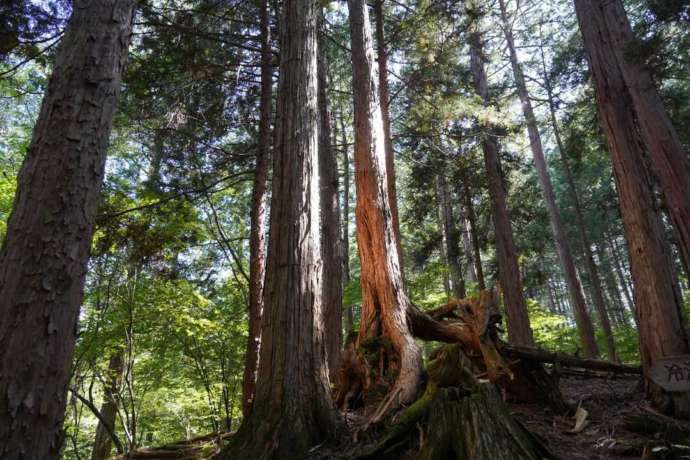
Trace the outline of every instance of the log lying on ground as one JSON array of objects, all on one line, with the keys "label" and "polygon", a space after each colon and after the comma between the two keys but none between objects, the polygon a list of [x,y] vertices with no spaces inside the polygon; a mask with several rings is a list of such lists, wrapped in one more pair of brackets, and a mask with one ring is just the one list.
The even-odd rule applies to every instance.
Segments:
[{"label": "log lying on ground", "polygon": [[181,460],[198,460],[212,457],[217,451],[220,443],[225,439],[231,436],[235,432],[223,432],[221,433],[211,433],[171,444],[149,448],[143,448],[128,452],[127,454],[115,457],[115,460],[135,460],[139,459],[156,460],[174,459]]},{"label": "log lying on ground", "polygon": [[428,366],[429,379],[423,395],[414,403],[395,417],[394,422],[378,443],[358,457],[359,460],[374,459],[399,458],[399,450],[410,445],[410,439],[416,439],[418,425],[424,425],[424,441],[420,447],[420,458],[428,460],[454,459],[493,460],[539,460],[552,457],[542,444],[511,416],[493,384],[476,380],[471,370],[471,362],[463,353],[460,346],[456,344],[441,346]]},{"label": "log lying on ground", "polygon": [[551,352],[530,347],[502,344],[501,349],[507,356],[513,359],[520,359],[543,363],[550,363],[559,365],[565,367],[574,367],[609,372],[642,375],[642,367],[626,365],[608,361],[592,359],[585,359],[563,353]]}]

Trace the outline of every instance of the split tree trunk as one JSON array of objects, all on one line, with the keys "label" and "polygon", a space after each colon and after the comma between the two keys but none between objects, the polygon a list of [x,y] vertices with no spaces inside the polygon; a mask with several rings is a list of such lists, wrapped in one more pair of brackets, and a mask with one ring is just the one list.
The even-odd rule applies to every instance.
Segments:
[{"label": "split tree trunk", "polygon": [[274,174],[264,297],[265,306],[256,393],[251,412],[222,454],[220,458],[249,459],[305,458],[312,447],[335,435],[337,420],[330,397],[325,345],[325,330],[322,297],[322,276],[320,236],[319,119],[317,88],[317,18],[320,10],[317,2],[309,0],[286,0],[282,6],[280,78],[273,165]]},{"label": "split tree trunk", "polygon": [[[567,237],[556,202],[555,196],[544,153],[540,134],[523,73],[516,51],[512,30],[512,25],[509,19],[504,0],[499,0],[500,11],[513,74],[526,123],[534,162],[548,215],[560,264],[564,274],[571,302],[582,347],[586,356],[590,358],[599,357],[599,352],[591,319],[587,310],[586,303]],[[608,339],[608,354],[610,359],[615,360],[616,356],[609,319],[603,304],[597,305],[602,326]]]},{"label": "split tree trunk", "polygon": [[388,179],[387,186],[389,197],[391,217],[396,238],[396,249],[401,272],[404,280],[404,264],[397,197],[396,177],[390,120],[389,103],[389,92],[386,44],[384,34],[384,27],[383,0],[375,0],[373,6],[375,17],[379,88],[379,98],[383,128],[386,160],[386,172]]},{"label": "split tree trunk", "polygon": [[[340,221],[340,209],[338,189],[337,155],[332,143],[331,128],[331,116],[328,99],[328,62],[324,46],[325,39],[322,33],[319,40],[318,74],[319,134],[319,171],[321,178],[321,246],[323,265],[322,299],[324,312],[326,349],[330,379],[335,380],[340,361],[342,338],[342,307],[343,295],[342,272],[342,245]],[[323,28],[323,10],[320,14],[320,28]]]},{"label": "split tree trunk", "polygon": [[270,15],[268,0],[259,0],[259,6],[261,50],[261,83],[259,137],[256,156],[256,168],[254,178],[250,218],[250,233],[249,318],[248,337],[242,387],[242,410],[245,417],[249,414],[255,391],[259,352],[261,340],[261,319],[263,311],[263,294],[265,270],[265,240],[267,188],[267,181],[271,142],[272,98],[273,81]]},{"label": "split tree trunk", "polygon": [[[510,342],[519,345],[535,345],[522,290],[522,284],[507,204],[507,196],[500,165],[498,145],[491,133],[493,126],[484,125],[481,142],[488,179],[491,198],[499,273],[507,314],[508,337]],[[480,17],[475,3],[472,7],[467,6],[467,12],[471,19],[469,42],[471,55],[471,66],[475,89],[486,107],[490,104],[488,84],[483,62],[483,49],[479,23]]]},{"label": "split tree trunk", "polygon": [[486,287],[481,258],[481,251],[478,233],[477,234],[476,219],[474,208],[473,199],[469,185],[466,179],[464,196],[465,198],[465,205],[467,216],[469,234],[472,246],[474,267],[479,290],[481,291],[486,289]]},{"label": "split tree trunk", "polygon": [[610,41],[606,43],[616,60],[632,101],[641,137],[649,153],[649,161],[660,183],[671,219],[678,233],[680,251],[686,267],[690,267],[690,200],[688,196],[690,188],[690,157],[684,149],[668,114],[659,96],[656,85],[648,68],[639,56],[634,56],[629,52],[637,44],[621,0],[602,1],[587,0],[592,8],[596,8],[595,13],[601,16],[607,28]]},{"label": "split tree trunk", "polygon": [[[634,292],[636,311],[639,326],[641,359],[646,377],[657,359],[665,356],[687,354],[690,350],[682,319],[680,298],[671,271],[672,260],[659,215],[654,207],[651,181],[645,168],[644,148],[636,135],[636,122],[631,98],[615,55],[612,51],[612,38],[598,2],[587,0],[576,0],[576,10],[596,92],[599,114],[609,147],[618,191],[620,208],[629,250],[631,271],[635,287]],[[682,394],[665,393],[648,379],[646,383],[647,392],[654,404],[667,412],[686,416],[690,414]]]},{"label": "split tree trunk", "polygon": [[0,351],[0,456],[4,459],[36,459],[59,458],[70,365],[74,349],[76,325],[81,302],[97,206],[104,174],[107,147],[131,34],[134,0],[74,0],[73,14],[62,41],[25,160],[19,173],[17,193],[0,256]]},{"label": "split tree trunk", "polygon": [[397,254],[397,236],[392,216],[386,155],[384,126],[377,84],[379,80],[374,56],[367,3],[363,0],[349,0],[350,23],[352,48],[355,137],[355,161],[357,196],[356,220],[357,226],[357,239],[361,264],[362,310],[358,343],[383,335],[392,343],[400,361],[399,373],[389,397],[395,400],[390,408],[413,401],[421,382],[422,354],[408,328],[406,311],[413,306],[404,291],[402,271]]},{"label": "split tree trunk", "polygon": [[91,460],[107,460],[110,456],[112,448],[112,440],[111,433],[114,432],[117,413],[117,403],[116,399],[119,392],[124,366],[122,351],[118,350],[110,359],[106,379],[106,386],[104,389],[104,401],[101,406],[100,413],[102,417],[99,421],[97,428],[91,455]]}]

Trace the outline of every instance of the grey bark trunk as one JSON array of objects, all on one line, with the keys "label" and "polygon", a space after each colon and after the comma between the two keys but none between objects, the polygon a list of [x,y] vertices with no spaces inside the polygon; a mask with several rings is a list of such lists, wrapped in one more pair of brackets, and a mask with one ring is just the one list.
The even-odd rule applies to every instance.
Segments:
[{"label": "grey bark trunk", "polygon": [[[343,296],[342,273],[342,247],[340,213],[338,189],[337,155],[332,143],[331,128],[331,116],[328,99],[328,62],[324,46],[325,38],[322,34],[319,41],[318,84],[319,124],[319,170],[321,178],[321,244],[323,267],[323,275],[322,294],[325,319],[326,351],[330,378],[334,381],[339,367],[342,341],[342,304]],[[320,18],[321,28],[323,28],[323,11]]]},{"label": "grey bark trunk", "polygon": [[106,152],[131,35],[134,0],[74,0],[73,14],[62,41],[25,160],[19,174],[17,192],[4,243],[0,252],[0,350],[0,456],[4,459],[36,459],[59,458],[70,366],[75,343],[75,335],[97,206],[104,174]]},{"label": "grey bark trunk", "polygon": [[[591,319],[587,310],[586,303],[567,237],[556,202],[555,196],[544,154],[541,137],[530,99],[522,69],[517,55],[512,32],[512,26],[509,20],[504,0],[499,1],[504,33],[508,47],[511,66],[527,127],[533,158],[549,219],[561,267],[564,274],[582,346],[586,357],[595,358],[599,356],[599,352]],[[608,339],[608,353],[610,359],[615,360],[616,356],[609,319],[603,303],[597,305],[601,324]]]},{"label": "grey bark trunk", "polygon": [[282,6],[280,75],[273,160],[273,173],[269,235],[264,296],[264,315],[256,393],[251,412],[222,454],[220,458],[252,459],[306,458],[312,447],[335,435],[337,420],[330,396],[325,341],[324,306],[322,300],[322,273],[320,223],[319,126],[317,62],[317,18],[320,10],[317,2],[309,0],[286,0]]},{"label": "grey bark trunk", "polygon": [[106,385],[104,389],[104,400],[99,411],[102,417],[97,426],[94,442],[91,455],[91,460],[107,460],[110,456],[112,448],[112,442],[111,433],[114,432],[117,413],[117,399],[124,369],[124,364],[122,351],[117,351],[110,359],[108,369],[108,374],[105,379]]},{"label": "grey bark trunk", "polygon": [[439,208],[439,217],[446,261],[449,273],[449,290],[454,297],[460,299],[465,298],[465,283],[463,277],[459,249],[459,234],[453,214],[450,194],[447,179],[443,174],[439,174],[436,179],[437,191],[437,197]]},{"label": "grey bark trunk", "polygon": [[253,186],[250,220],[249,325],[242,386],[242,409],[245,417],[249,414],[254,397],[261,339],[261,319],[263,311],[263,295],[266,257],[265,238],[267,206],[267,181],[271,142],[272,98],[273,78],[271,40],[270,11],[267,0],[260,0],[258,5],[259,9],[261,49],[261,83],[259,137],[256,156],[256,167]]},{"label": "grey bark trunk", "polygon": [[[343,238],[343,285],[347,286],[350,281],[349,247],[350,243],[349,236],[350,208],[350,165],[349,150],[347,140],[347,134],[345,130],[344,121],[341,113],[340,122],[340,126],[341,140],[343,152],[343,209],[342,230]],[[346,325],[348,334],[355,332],[353,305],[348,305],[346,315]]]}]

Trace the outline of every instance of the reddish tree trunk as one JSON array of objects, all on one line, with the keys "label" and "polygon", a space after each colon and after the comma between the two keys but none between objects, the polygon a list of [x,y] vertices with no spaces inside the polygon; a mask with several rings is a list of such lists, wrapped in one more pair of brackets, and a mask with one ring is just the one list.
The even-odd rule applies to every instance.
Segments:
[{"label": "reddish tree trunk", "polygon": [[[587,310],[586,303],[567,237],[556,202],[555,196],[544,153],[540,134],[523,73],[515,47],[511,22],[508,17],[505,0],[499,0],[504,33],[508,47],[510,61],[516,85],[527,127],[533,158],[549,219],[560,264],[564,274],[572,306],[581,343],[586,357],[595,358],[599,356],[599,352],[591,319]],[[599,311],[601,323],[607,335],[611,340],[609,344],[609,357],[614,360],[616,356],[612,340],[612,335],[609,320],[602,303]]]},{"label": "reddish tree trunk", "polygon": [[58,459],[70,366],[75,343],[75,333],[106,158],[106,152],[132,28],[134,0],[74,0],[72,17],[62,41],[25,160],[18,177],[18,188],[0,257],[0,351],[0,456],[4,459]]},{"label": "reddish tree trunk", "polygon": [[251,412],[220,458],[245,459],[263,459],[306,458],[312,447],[335,435],[337,421],[330,397],[325,345],[325,332],[322,297],[322,274],[320,233],[319,122],[317,76],[317,17],[319,13],[317,2],[306,0],[287,0],[282,4],[280,78],[274,150],[271,211],[264,297],[264,313],[256,393]]},{"label": "reddish tree trunk", "polygon": [[259,138],[257,147],[255,171],[251,205],[250,226],[249,320],[248,337],[242,386],[242,409],[244,416],[248,415],[254,398],[261,334],[261,320],[263,309],[263,294],[265,270],[265,238],[268,164],[270,155],[271,135],[273,73],[272,62],[270,12],[267,0],[259,0],[259,12],[261,33],[261,84]]},{"label": "reddish tree trunk", "polygon": [[368,10],[365,0],[349,0],[352,49],[355,135],[355,165],[357,196],[356,218],[357,228],[357,239],[361,264],[362,312],[358,343],[384,334],[391,342],[400,358],[399,374],[390,396],[396,401],[391,407],[413,401],[421,381],[422,355],[408,328],[406,312],[412,306],[403,289],[402,273],[397,254],[396,233],[391,210],[386,161],[385,138],[379,97],[377,68],[375,64]]},{"label": "reddish tree trunk", "polygon": [[[343,295],[342,274],[342,246],[340,222],[340,208],[338,190],[337,156],[332,144],[331,127],[331,116],[328,100],[328,62],[322,37],[319,44],[318,80],[319,128],[319,172],[321,176],[321,244],[323,267],[323,277],[322,292],[325,327],[327,360],[330,378],[334,381],[339,366],[342,338],[342,299]],[[319,22],[324,26],[322,18]]]},{"label": "reddish tree trunk", "polygon": [[389,103],[389,91],[387,63],[387,55],[384,31],[383,0],[375,0],[373,5],[376,27],[376,37],[380,102],[384,137],[386,161],[386,172],[388,179],[387,185],[389,197],[391,217],[396,238],[396,247],[400,268],[404,278],[404,264],[397,197],[396,177],[390,120]]},{"label": "reddish tree trunk", "polygon": [[[576,10],[595,87],[600,118],[607,138],[617,186],[622,218],[629,250],[631,271],[635,287],[634,293],[640,336],[640,351],[644,371],[647,376],[651,367],[658,358],[673,355],[687,354],[690,350],[682,320],[680,298],[671,271],[671,257],[668,245],[664,238],[662,223],[654,206],[651,182],[645,167],[644,147],[636,136],[637,129],[632,102],[621,70],[612,49],[613,40],[601,10],[600,1],[576,0]],[[663,410],[681,415],[688,415],[688,409],[683,402],[682,394],[671,394],[663,392],[660,388],[647,379],[647,391],[653,402]]]},{"label": "reddish tree trunk", "polygon": [[[534,345],[534,341],[522,289],[522,283],[507,205],[506,191],[500,165],[498,146],[490,132],[494,129],[490,126],[484,126],[481,142],[489,185],[489,190],[492,202],[492,215],[494,223],[497,256],[499,268],[499,275],[507,312],[508,337],[510,342],[519,345]],[[472,11],[473,19],[470,32],[471,66],[475,88],[485,105],[489,106],[489,96],[488,83],[483,64],[483,52],[476,10]]]}]

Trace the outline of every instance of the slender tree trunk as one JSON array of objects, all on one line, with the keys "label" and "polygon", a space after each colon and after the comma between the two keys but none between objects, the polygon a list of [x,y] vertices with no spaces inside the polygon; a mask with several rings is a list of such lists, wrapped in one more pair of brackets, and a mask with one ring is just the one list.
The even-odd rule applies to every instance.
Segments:
[{"label": "slender tree trunk", "polygon": [[620,254],[614,242],[614,238],[608,238],[606,242],[612,260],[614,264],[615,271],[618,276],[621,291],[622,291],[628,306],[634,313],[635,310],[635,305],[632,298],[632,291],[629,280],[624,269]]},{"label": "slender tree trunk", "polygon": [[[550,222],[560,264],[564,274],[581,342],[586,358],[596,358],[599,354],[592,322],[586,307],[586,303],[567,237],[556,202],[555,196],[544,154],[541,138],[527,88],[524,75],[517,55],[512,32],[512,26],[509,20],[504,0],[499,0],[504,32],[509,52],[509,57],[523,112],[526,121],[532,153]],[[601,324],[607,338],[608,353],[609,359],[616,360],[616,354],[609,319],[603,304],[597,304]]]},{"label": "slender tree trunk", "polygon": [[[346,132],[343,118],[341,113],[340,120],[341,141],[343,150],[343,217],[342,221],[343,247],[343,285],[346,286],[350,283],[349,246],[349,230],[350,208],[349,200],[350,198],[350,166],[349,151]],[[353,305],[347,306],[346,319],[346,327],[349,334],[355,332]]]},{"label": "slender tree trunk", "polygon": [[[468,219],[462,203],[459,203],[457,207],[457,211],[459,215],[459,222],[462,241],[465,265],[464,265],[467,282],[472,283],[477,283],[477,278],[474,257],[473,248],[470,236],[469,220]],[[458,197],[463,196],[459,192]]]},{"label": "slender tree trunk", "polygon": [[[608,141],[619,197],[619,201],[630,258],[631,271],[635,287],[634,292],[636,311],[639,326],[641,359],[644,372],[648,378],[651,367],[660,357],[687,354],[690,350],[682,319],[680,297],[672,276],[670,250],[666,241],[661,220],[654,206],[651,182],[645,169],[644,147],[636,136],[636,126],[632,102],[615,55],[611,52],[612,36],[597,3],[587,0],[575,0],[576,10],[594,84],[601,122]],[[666,393],[647,378],[646,389],[654,404],[664,411],[678,415],[689,415],[685,393],[674,394]]]},{"label": "slender tree trunk", "polygon": [[104,401],[101,406],[100,413],[102,417],[97,426],[95,438],[91,455],[91,460],[107,460],[110,456],[112,445],[112,439],[110,433],[114,431],[117,412],[117,404],[116,399],[119,392],[124,366],[122,351],[118,350],[110,359],[106,379],[106,386],[104,389]]},{"label": "slender tree trunk", "polygon": [[445,247],[445,255],[449,273],[449,289],[451,293],[455,298],[459,299],[466,298],[465,287],[460,260],[459,245],[459,234],[453,214],[451,199],[446,177],[442,174],[438,174],[436,179],[437,191],[437,196],[439,208],[439,219]]},{"label": "slender tree trunk", "polygon": [[379,98],[377,68],[374,57],[368,9],[365,0],[349,0],[353,69],[354,114],[355,134],[355,162],[357,197],[356,217],[358,246],[361,265],[362,313],[358,343],[384,334],[390,340],[400,358],[399,374],[390,395],[393,407],[413,401],[420,385],[422,359],[421,352],[409,331],[406,312],[413,307],[404,291],[402,273],[397,253],[396,232],[391,210],[391,198],[388,192],[389,177],[387,173],[384,129]]},{"label": "slender tree trunk", "polygon": [[25,160],[18,176],[18,188],[4,243],[0,252],[0,437],[0,457],[4,459],[38,459],[59,458],[70,365],[74,349],[76,328],[101,185],[103,180],[107,147],[131,34],[134,0],[74,0],[73,14],[62,41]]},{"label": "slender tree trunk", "polygon": [[264,297],[264,315],[256,393],[251,412],[222,454],[222,458],[247,460],[264,459],[306,458],[312,447],[335,435],[337,420],[330,396],[325,344],[325,330],[322,297],[322,270],[320,241],[319,120],[317,78],[317,18],[320,10],[317,2],[309,0],[286,0],[282,5],[280,76],[274,149],[271,211]]},{"label": "slender tree trunk", "polygon": [[[320,123],[319,128],[319,170],[321,177],[321,245],[323,265],[323,307],[325,318],[326,351],[330,378],[334,381],[339,366],[342,338],[342,306],[343,296],[342,273],[342,248],[340,210],[338,186],[337,155],[332,143],[331,128],[331,116],[328,99],[328,62],[325,50],[325,40],[322,33],[319,42],[318,71],[318,98]],[[320,12],[320,22],[323,33],[323,12]]]},{"label": "slender tree trunk", "polygon": [[[519,345],[534,345],[532,333],[522,290],[522,284],[507,204],[506,191],[500,165],[498,145],[489,132],[494,129],[490,126],[483,126],[484,131],[481,142],[488,179],[491,199],[496,242],[496,249],[499,268],[499,274],[507,311],[508,338],[510,342]],[[468,10],[468,14],[473,15],[469,40],[471,55],[471,65],[475,89],[485,105],[489,105],[489,94],[487,77],[484,69],[482,40],[479,27],[479,18],[476,10],[472,11]]]},{"label": "slender tree trunk", "polygon": [[267,181],[271,142],[272,98],[273,78],[271,41],[270,10],[267,0],[259,0],[259,7],[261,50],[261,85],[260,108],[259,137],[256,156],[256,167],[253,187],[250,218],[250,243],[249,318],[248,337],[242,387],[242,409],[245,417],[249,414],[254,397],[261,339],[261,319],[263,311],[263,296],[266,256],[265,241],[267,193]]},{"label": "slender tree trunk", "polygon": [[690,267],[690,200],[688,196],[690,188],[690,157],[684,149],[668,114],[659,96],[656,85],[643,59],[629,52],[637,43],[621,0],[599,1],[587,0],[592,8],[596,8],[594,13],[602,16],[608,30],[610,41],[606,43],[610,50],[614,54],[632,101],[641,137],[649,153],[649,161],[661,186],[671,219],[678,233],[680,251],[686,267]]},{"label": "slender tree trunk", "polygon": [[467,212],[467,216],[470,238],[472,245],[474,267],[479,290],[482,291],[486,289],[486,287],[483,270],[481,259],[481,250],[476,225],[476,219],[471,191],[466,179],[465,182],[465,191],[464,195],[465,199],[465,207]]},{"label": "slender tree trunk", "polygon": [[401,273],[402,271],[404,282],[404,264],[397,197],[396,177],[390,120],[389,105],[389,91],[387,63],[387,54],[384,33],[384,27],[383,0],[374,0],[373,6],[376,26],[376,37],[378,68],[379,90],[379,99],[381,107],[385,148],[386,173],[388,178],[387,185],[389,197],[390,208],[396,240],[396,247]]}]

